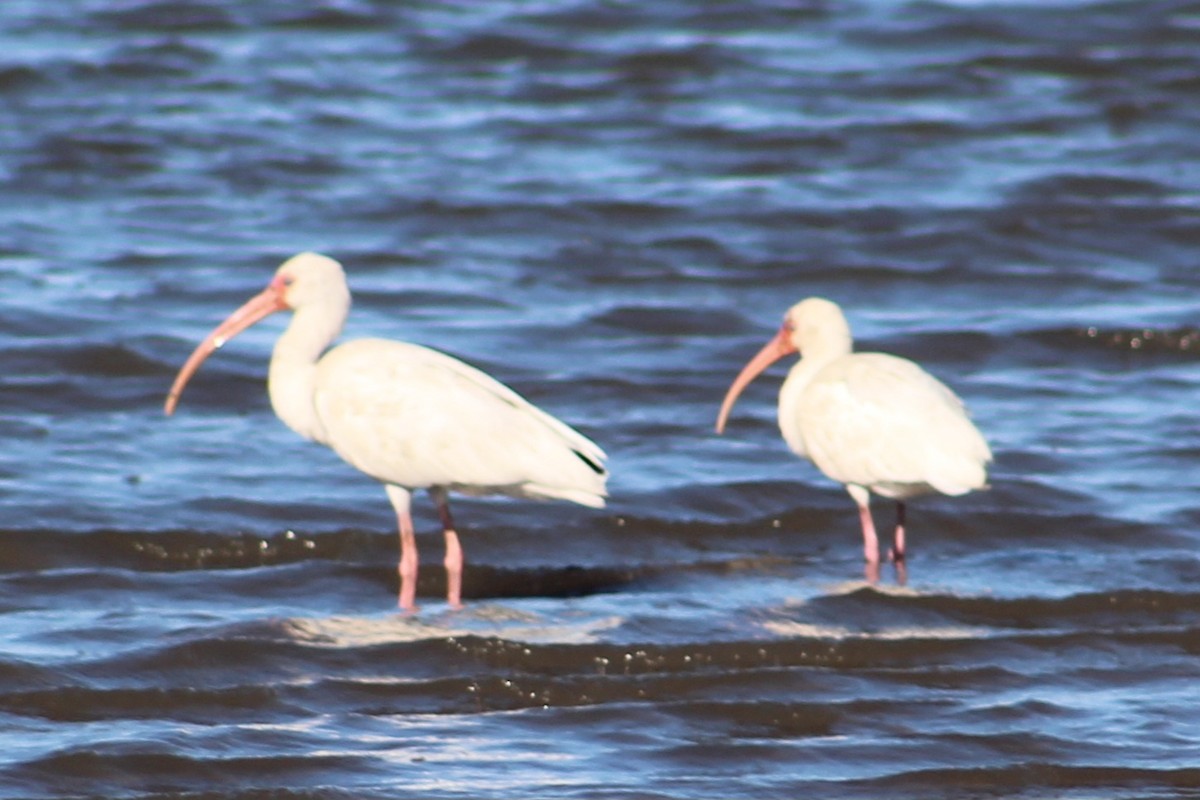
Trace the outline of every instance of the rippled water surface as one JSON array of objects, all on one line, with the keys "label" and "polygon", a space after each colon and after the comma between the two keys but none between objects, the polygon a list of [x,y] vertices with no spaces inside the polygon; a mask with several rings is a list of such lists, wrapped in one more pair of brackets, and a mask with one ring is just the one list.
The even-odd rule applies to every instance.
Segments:
[{"label": "rippled water surface", "polygon": [[[215,0],[9,0],[0,9],[0,542],[0,798],[530,797],[1169,798],[1200,797],[1200,135],[1200,2],[948,2],[383,2],[232,3]],[[380,486],[275,420],[264,392],[266,362],[283,320],[263,323],[208,360],[172,419],[160,410],[173,373],[208,329],[263,285],[281,259],[310,248],[344,261],[356,302],[344,336],[383,336],[433,345],[483,368],[600,443],[611,456],[609,508],[461,498],[455,506],[468,560],[463,611],[445,607],[437,515],[418,497],[419,613],[396,614],[396,521]],[[844,305],[861,347],[916,359],[963,395],[996,454],[990,491],[911,505],[908,579],[864,583],[857,518],[845,491],[786,450],[773,417],[781,366],[748,388],[724,437],[712,432],[723,391],[795,300],[821,294]]]}]

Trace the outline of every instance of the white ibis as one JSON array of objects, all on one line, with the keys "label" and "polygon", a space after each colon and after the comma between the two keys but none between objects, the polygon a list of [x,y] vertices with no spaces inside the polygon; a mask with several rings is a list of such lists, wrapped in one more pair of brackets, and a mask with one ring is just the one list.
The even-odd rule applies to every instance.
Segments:
[{"label": "white ibis", "polygon": [[292,310],[293,318],[275,345],[269,366],[268,391],[275,413],[287,426],[305,438],[325,444],[353,466],[383,483],[398,518],[400,545],[398,606],[406,610],[414,609],[418,558],[410,507],[413,490],[427,489],[438,509],[444,531],[448,603],[460,607],[463,553],[449,509],[448,492],[567,500],[591,507],[603,507],[606,494],[605,452],[593,442],[483,372],[445,354],[414,344],[378,339],[358,339],[325,351],[341,330],[352,302],[342,266],[336,260],[314,253],[301,253],[282,263],[266,288],[230,315],[201,342],[178,373],[164,406],[170,416],[186,384],[205,358],[231,338],[276,311]]},{"label": "white ibis", "polygon": [[785,355],[798,352],[802,359],[791,368],[780,390],[778,415],[782,436],[793,452],[814,462],[825,475],[843,484],[859,508],[868,580],[878,578],[879,547],[869,505],[871,492],[897,501],[897,520],[891,557],[902,567],[905,554],[905,499],[934,492],[955,496],[986,487],[986,466],[993,458],[986,441],[969,418],[961,400],[945,385],[911,361],[883,353],[853,353],[851,331],[839,305],[821,298],[809,298],[791,307],[775,337],[740,371],[724,398],[715,430],[721,434],[734,403],[744,388],[769,365]]}]

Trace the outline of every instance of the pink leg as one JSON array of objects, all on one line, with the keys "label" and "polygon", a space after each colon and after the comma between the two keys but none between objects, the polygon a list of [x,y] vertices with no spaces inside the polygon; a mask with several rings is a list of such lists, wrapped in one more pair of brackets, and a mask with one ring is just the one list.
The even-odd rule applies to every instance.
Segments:
[{"label": "pink leg", "polygon": [[447,601],[451,608],[461,608],[461,587],[464,559],[463,552],[450,511],[447,491],[440,487],[432,487],[429,492],[436,503],[443,527],[446,545],[444,562],[447,578]]},{"label": "pink leg", "polygon": [[879,559],[878,550],[878,541],[869,506],[859,506],[859,512],[863,535],[864,545],[864,557],[867,562],[878,563]]},{"label": "pink leg", "polygon": [[880,574],[877,537],[870,511],[869,506],[860,506],[859,510],[863,533],[865,566],[864,570],[865,578],[868,583],[878,583]]},{"label": "pink leg", "polygon": [[411,514],[411,495],[407,490],[391,485],[386,485],[386,490],[396,512],[398,521],[400,545],[400,558],[398,567],[399,581],[398,607],[402,610],[410,613],[415,610],[415,599],[419,560]]},{"label": "pink leg", "polygon": [[877,582],[879,571],[879,560],[878,539],[869,506],[869,492],[861,486],[852,485],[847,488],[858,507],[863,536],[863,550],[866,563],[866,577],[869,582]]},{"label": "pink leg", "polygon": [[894,546],[891,555],[892,560],[898,563],[905,561],[905,539],[906,507],[903,502],[897,500],[897,519],[894,540]]}]

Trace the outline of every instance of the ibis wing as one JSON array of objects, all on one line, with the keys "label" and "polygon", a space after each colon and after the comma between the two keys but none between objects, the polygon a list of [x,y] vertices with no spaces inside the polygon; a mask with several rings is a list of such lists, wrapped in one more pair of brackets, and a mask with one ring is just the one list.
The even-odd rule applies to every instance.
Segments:
[{"label": "ibis wing", "polygon": [[445,354],[416,345],[369,339],[350,342],[331,351],[320,361],[315,403],[331,445],[346,461],[382,481],[412,488],[443,486],[466,492],[564,498],[591,505],[603,505],[606,454],[593,442],[483,372]]},{"label": "ibis wing", "polygon": [[824,473],[844,483],[890,488],[902,494],[907,486],[915,492],[926,486],[946,494],[959,494],[985,485],[985,466],[992,458],[986,442],[971,421],[961,400],[946,386],[911,361],[873,352],[840,359],[815,376],[804,395],[800,413],[805,450]]}]

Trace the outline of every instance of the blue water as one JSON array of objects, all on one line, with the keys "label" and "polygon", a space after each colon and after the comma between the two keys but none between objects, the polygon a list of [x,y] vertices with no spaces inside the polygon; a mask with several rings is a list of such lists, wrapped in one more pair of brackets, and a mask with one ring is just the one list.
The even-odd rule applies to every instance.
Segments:
[{"label": "blue water", "polygon": [[[523,797],[1171,798],[1200,796],[1200,592],[1200,438],[1200,261],[1200,4],[1193,2],[770,2],[226,3],[216,0],[5,2],[0,15],[0,629],[0,798]],[[356,300],[344,337],[383,336],[435,346],[486,370],[601,444],[610,455],[609,508],[455,498],[468,563],[463,611],[445,608],[437,517],[424,496],[415,505],[423,563],[417,615],[395,613],[396,521],[380,486],[274,419],[263,385],[279,318],[249,330],[206,362],[171,419],[161,409],[173,375],[205,332],[265,284],[280,260],[311,248],[343,261]],[[711,430],[725,389],[795,301],[816,294],[843,305],[860,347],[915,359],[963,396],[996,455],[989,491],[910,506],[908,580],[864,584],[856,512],[845,491],[787,451],[773,418],[781,366],[747,389],[724,437]]]}]

